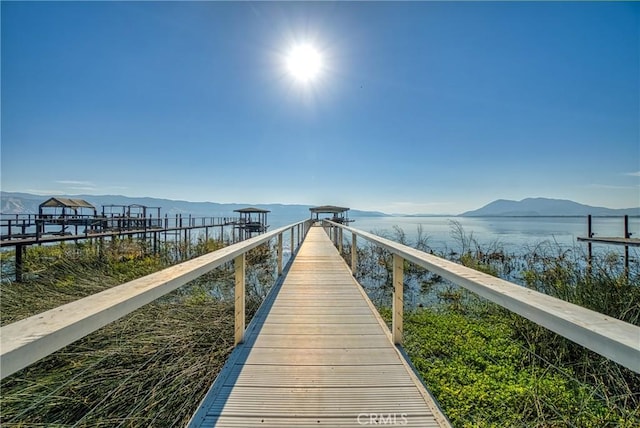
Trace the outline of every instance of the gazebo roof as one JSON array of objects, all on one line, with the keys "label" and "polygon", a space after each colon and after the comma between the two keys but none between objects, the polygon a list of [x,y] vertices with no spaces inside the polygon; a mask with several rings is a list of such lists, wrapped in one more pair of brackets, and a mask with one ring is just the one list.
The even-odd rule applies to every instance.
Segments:
[{"label": "gazebo roof", "polygon": [[313,213],[331,213],[336,214],[345,212],[349,210],[350,208],[335,206],[330,205],[326,205],[324,206],[312,207],[308,209]]},{"label": "gazebo roof", "polygon": [[234,210],[234,212],[245,213],[267,213],[271,212],[271,211],[254,207],[248,207],[246,208],[238,209]]},{"label": "gazebo roof", "polygon": [[39,207],[52,207],[77,208],[83,208],[96,209],[93,205],[86,201],[81,199],[75,199],[56,197],[52,197],[39,205]]}]

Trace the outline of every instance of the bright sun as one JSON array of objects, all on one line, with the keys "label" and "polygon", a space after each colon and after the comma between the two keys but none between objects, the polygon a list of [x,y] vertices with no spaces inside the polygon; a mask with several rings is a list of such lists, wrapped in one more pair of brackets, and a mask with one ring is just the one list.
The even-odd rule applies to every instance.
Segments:
[{"label": "bright sun", "polygon": [[318,51],[312,46],[307,44],[303,44],[294,47],[289,53],[286,58],[286,65],[289,72],[295,79],[303,83],[307,83],[312,81],[317,78],[322,68],[322,58]]}]

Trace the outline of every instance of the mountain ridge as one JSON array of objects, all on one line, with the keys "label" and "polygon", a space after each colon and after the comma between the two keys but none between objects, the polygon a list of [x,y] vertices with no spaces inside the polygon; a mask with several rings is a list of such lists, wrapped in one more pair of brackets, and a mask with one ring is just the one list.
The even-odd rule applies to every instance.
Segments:
[{"label": "mountain ridge", "polygon": [[[147,197],[132,197],[120,195],[55,195],[47,196],[18,192],[10,192],[0,191],[0,211],[4,214],[30,214],[37,213],[39,204],[53,196],[85,199],[99,209],[103,205],[126,205],[137,204],[162,207],[162,215],[189,214],[196,216],[206,216],[221,217],[232,216],[234,210],[250,206],[271,210],[272,215],[302,218],[309,217],[309,209],[313,205],[275,203],[267,204],[200,202]],[[378,211],[372,211],[353,209],[349,210],[349,216],[354,218],[366,216],[401,216],[418,217],[422,216],[500,217],[566,216],[585,216],[590,214],[596,216],[617,216],[621,215],[640,216],[640,207],[621,209],[614,209],[587,205],[568,200],[537,197],[518,200],[498,199],[480,208],[458,214],[389,214]]]},{"label": "mountain ridge", "polygon": [[503,199],[496,200],[478,209],[465,212],[459,215],[463,217],[483,217],[487,216],[504,217],[550,216],[584,216],[588,215],[601,216],[612,216],[623,215],[640,216],[640,207],[616,209],[588,205],[565,199],[557,199],[537,197],[538,198],[526,198],[519,201]]}]

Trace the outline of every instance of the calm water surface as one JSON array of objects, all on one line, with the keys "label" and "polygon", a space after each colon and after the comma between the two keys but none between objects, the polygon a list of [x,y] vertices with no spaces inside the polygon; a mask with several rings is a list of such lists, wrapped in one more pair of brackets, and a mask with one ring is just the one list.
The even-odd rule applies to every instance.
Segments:
[{"label": "calm water surface", "polygon": [[[482,246],[498,242],[509,252],[526,247],[531,247],[542,242],[549,242],[568,247],[578,246],[586,248],[586,244],[577,241],[577,237],[587,237],[587,217],[473,217],[395,217],[356,217],[351,227],[380,234],[392,234],[395,226],[402,229],[410,241],[415,240],[419,224],[425,235],[429,237],[428,243],[434,250],[455,249],[459,245],[452,235],[452,222],[459,222],[467,235],[472,235]],[[622,217],[594,217],[592,221],[592,229],[597,237],[624,237],[624,222]],[[633,237],[640,237],[640,218],[629,218],[629,229]],[[298,219],[283,219],[275,218],[270,220],[271,229],[291,223]],[[596,245],[595,247],[616,248],[612,246]]]},{"label": "calm water surface", "polygon": [[[573,217],[532,217],[520,218],[514,217],[502,218],[492,217],[480,218],[458,217],[390,217],[368,218],[364,217],[356,220],[351,226],[365,230],[392,230],[394,226],[401,227],[409,239],[416,237],[418,225],[422,225],[423,232],[430,237],[429,244],[434,248],[452,247],[458,244],[452,236],[452,221],[459,222],[468,236],[471,234],[481,244],[487,244],[498,241],[508,249],[534,245],[544,241],[555,242],[563,246],[586,245],[577,241],[577,237],[587,237],[587,218]],[[619,218],[594,218],[592,222],[592,230],[596,236],[622,237],[624,233],[623,217]],[[629,218],[629,229],[635,237],[640,237],[640,218]]]}]

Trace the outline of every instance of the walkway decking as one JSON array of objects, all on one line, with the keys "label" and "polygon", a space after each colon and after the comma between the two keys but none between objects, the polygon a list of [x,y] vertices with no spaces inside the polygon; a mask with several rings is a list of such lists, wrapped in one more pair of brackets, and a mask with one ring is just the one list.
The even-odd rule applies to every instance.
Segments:
[{"label": "walkway decking", "polygon": [[280,427],[288,426],[303,427],[311,426],[352,427],[383,424],[425,428],[449,425],[391,340],[389,332],[321,227],[312,227],[300,249],[284,280],[266,301],[247,331],[245,343],[237,347],[192,420],[191,427],[247,427],[251,426]]}]

